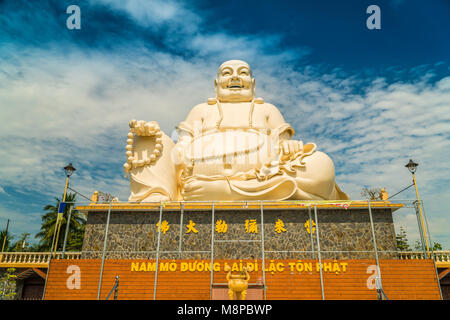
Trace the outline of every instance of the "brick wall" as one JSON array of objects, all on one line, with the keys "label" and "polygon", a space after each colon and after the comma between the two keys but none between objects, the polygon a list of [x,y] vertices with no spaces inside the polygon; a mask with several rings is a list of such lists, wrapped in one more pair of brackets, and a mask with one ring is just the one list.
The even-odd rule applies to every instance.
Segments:
[{"label": "brick wall", "polygon": [[[433,260],[395,260],[380,260],[383,288],[389,299],[440,299],[438,284]],[[317,260],[266,260],[266,277],[267,299],[279,299],[283,300],[294,299],[322,299],[320,274],[316,266]],[[96,299],[101,265],[101,259],[85,259],[83,260],[52,260],[49,270],[45,299]],[[376,289],[369,289],[367,283],[372,284],[375,260],[361,259],[359,260],[323,260],[324,267],[323,278],[326,299],[377,299]],[[156,299],[183,300],[196,299],[201,300],[210,298],[210,260],[160,260],[166,267],[171,263],[177,263],[176,271],[159,271]],[[114,284],[116,274],[120,276],[118,299],[153,299],[155,272],[150,270],[137,271],[142,265],[155,260],[105,260],[100,299],[105,299]],[[256,260],[214,260],[220,267],[220,271],[214,272],[214,283],[226,283],[226,273],[223,269],[225,262],[231,266],[235,263],[245,265]],[[71,265],[80,268],[80,288],[69,289],[66,283],[72,284],[73,272],[66,272]],[[258,261],[258,271],[251,272],[250,283],[258,284],[262,283],[262,270],[261,261]],[[180,271],[181,263],[193,267],[195,262],[203,262],[202,271]],[[310,264],[313,269],[307,269]],[[134,271],[131,270],[134,262]]]}]

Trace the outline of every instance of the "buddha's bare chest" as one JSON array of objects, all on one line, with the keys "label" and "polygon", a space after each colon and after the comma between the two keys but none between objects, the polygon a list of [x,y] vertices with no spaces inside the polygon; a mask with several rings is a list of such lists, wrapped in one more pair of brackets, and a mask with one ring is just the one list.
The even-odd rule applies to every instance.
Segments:
[{"label": "buddha's bare chest", "polygon": [[220,123],[220,127],[227,128],[248,128],[251,122],[252,126],[261,127],[265,127],[266,122],[266,118],[261,109],[256,106],[252,108],[250,103],[242,103],[238,104],[222,104],[221,107],[214,105],[205,110],[202,120],[204,128],[212,126],[216,126],[217,123]]}]

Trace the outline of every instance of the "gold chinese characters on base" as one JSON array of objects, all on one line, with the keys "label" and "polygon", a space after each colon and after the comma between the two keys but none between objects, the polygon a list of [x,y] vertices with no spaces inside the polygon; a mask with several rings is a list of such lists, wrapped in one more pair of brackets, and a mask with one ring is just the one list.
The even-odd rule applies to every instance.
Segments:
[{"label": "gold chinese characters on base", "polygon": [[247,295],[248,283],[250,276],[248,272],[246,267],[243,267],[241,271],[237,274],[232,274],[232,270],[230,266],[226,264],[224,271],[228,272],[226,278],[228,282],[228,294],[230,300],[245,300]]}]

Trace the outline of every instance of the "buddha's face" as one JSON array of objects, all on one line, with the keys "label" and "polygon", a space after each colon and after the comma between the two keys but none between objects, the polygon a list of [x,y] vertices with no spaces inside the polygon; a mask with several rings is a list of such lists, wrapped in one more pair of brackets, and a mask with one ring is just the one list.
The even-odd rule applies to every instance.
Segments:
[{"label": "buddha's face", "polygon": [[254,87],[255,81],[252,77],[250,67],[246,62],[238,60],[232,60],[224,62],[219,68],[217,78],[215,81],[216,95],[220,102],[247,102],[252,100],[254,96]]}]

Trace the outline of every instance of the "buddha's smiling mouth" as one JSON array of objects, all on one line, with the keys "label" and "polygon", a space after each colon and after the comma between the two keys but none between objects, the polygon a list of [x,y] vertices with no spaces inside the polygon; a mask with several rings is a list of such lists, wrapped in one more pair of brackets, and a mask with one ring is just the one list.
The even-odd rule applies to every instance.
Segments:
[{"label": "buddha's smiling mouth", "polygon": [[239,79],[239,81],[238,82],[236,78],[235,80],[229,82],[227,86],[225,86],[229,89],[242,89],[244,88],[243,81]]}]

